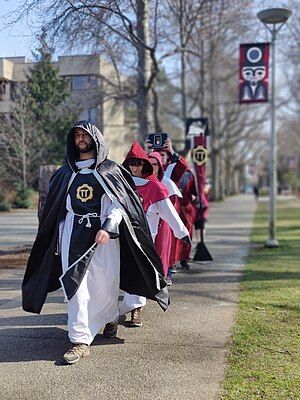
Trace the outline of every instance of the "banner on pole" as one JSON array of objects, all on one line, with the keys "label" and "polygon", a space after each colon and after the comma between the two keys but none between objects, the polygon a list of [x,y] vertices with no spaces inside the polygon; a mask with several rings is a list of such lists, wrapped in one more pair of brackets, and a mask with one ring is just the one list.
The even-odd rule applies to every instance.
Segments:
[{"label": "banner on pole", "polygon": [[205,220],[204,213],[205,207],[207,210],[207,202],[205,199],[204,189],[205,183],[206,163],[208,159],[208,152],[206,144],[206,139],[208,135],[208,118],[188,118],[186,125],[186,134],[188,143],[191,150],[191,156],[194,166],[196,187],[198,198],[198,207],[197,218],[198,228],[200,231],[200,242],[198,242],[195,253],[193,257],[193,261],[209,261],[214,260],[205,245],[204,240],[204,226]]},{"label": "banner on pole", "polygon": [[188,118],[186,124],[186,133],[187,139],[189,143],[189,147],[191,150],[191,156],[194,166],[196,185],[199,201],[202,200],[205,182],[206,163],[208,158],[208,151],[206,147],[206,138],[208,134],[208,118]]},{"label": "banner on pole", "polygon": [[240,103],[245,103],[268,102],[268,92],[269,70],[269,43],[252,43],[248,44],[240,44],[240,72],[239,97]]}]

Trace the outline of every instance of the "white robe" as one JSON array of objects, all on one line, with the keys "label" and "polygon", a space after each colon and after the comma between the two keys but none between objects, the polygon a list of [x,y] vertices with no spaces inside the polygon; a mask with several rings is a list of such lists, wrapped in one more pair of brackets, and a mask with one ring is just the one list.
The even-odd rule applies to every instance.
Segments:
[{"label": "white robe", "polygon": [[[68,316],[68,330],[69,338],[72,343],[84,343],[90,345],[100,329],[107,323],[115,320],[118,315],[118,302],[120,271],[120,246],[119,239],[110,239],[107,244],[98,244],[84,277],[75,295],[67,302]],[[63,273],[69,268],[68,255],[68,251],[73,227],[74,213],[71,206],[71,202],[69,197],[67,197],[67,214],[61,229],[61,253]],[[122,216],[121,212],[112,202],[108,196],[104,194],[101,199],[100,218],[102,225],[109,216],[115,223],[120,223]],[[78,172],[83,174],[92,173],[97,174],[97,172],[86,168]]]}]

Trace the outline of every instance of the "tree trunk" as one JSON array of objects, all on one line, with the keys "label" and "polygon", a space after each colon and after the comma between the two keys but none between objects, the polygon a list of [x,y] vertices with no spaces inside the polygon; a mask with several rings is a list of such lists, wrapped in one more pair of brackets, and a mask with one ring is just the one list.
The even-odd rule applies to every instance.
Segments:
[{"label": "tree trunk", "polygon": [[220,172],[219,163],[219,159],[218,155],[216,151],[212,151],[211,154],[211,161],[212,179],[213,183],[212,188],[212,192],[211,199],[214,200],[219,200],[220,198],[219,178]]},{"label": "tree trunk", "polygon": [[26,150],[26,137],[24,120],[23,107],[23,98],[21,98],[21,139],[22,145],[21,143],[22,149],[22,176],[23,188],[26,189],[27,187],[27,169]]},{"label": "tree trunk", "polygon": [[[142,44],[137,44],[138,58],[137,90],[137,114],[139,129],[140,140],[144,140],[149,132],[149,94],[148,85],[151,69],[151,60],[149,52]],[[148,4],[148,0],[136,0],[137,32],[137,36],[144,44],[148,46],[150,42],[149,35],[149,25]]]},{"label": "tree trunk", "polygon": [[46,198],[48,194],[49,188],[49,183],[50,179],[53,174],[59,167],[60,166],[54,165],[48,165],[46,166],[41,166],[39,172],[39,192],[38,213],[38,218],[40,219],[45,204]]},{"label": "tree trunk", "polygon": [[[187,116],[186,103],[186,55],[184,51],[182,51],[181,54],[181,71],[180,75],[181,87],[181,111],[182,115],[183,127],[185,127],[186,120]],[[180,0],[180,47],[183,48],[185,47],[184,28],[183,7],[183,0]]]},{"label": "tree trunk", "polygon": [[158,95],[156,90],[153,86],[152,88],[152,101],[153,119],[155,132],[162,132],[162,128],[160,123],[159,114],[159,106]]}]

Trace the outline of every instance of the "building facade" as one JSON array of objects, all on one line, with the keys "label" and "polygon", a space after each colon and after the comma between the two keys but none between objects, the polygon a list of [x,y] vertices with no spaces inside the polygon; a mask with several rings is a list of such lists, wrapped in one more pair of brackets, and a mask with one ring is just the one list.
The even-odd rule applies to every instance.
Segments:
[{"label": "building facade", "polygon": [[[109,159],[110,158],[121,163],[131,144],[127,139],[129,132],[126,131],[125,114],[125,102],[118,97],[119,86],[124,82],[124,77],[117,75],[113,66],[101,58],[100,55],[77,55],[75,56],[64,56],[58,57],[58,61],[54,63],[58,69],[60,77],[68,80],[70,93],[68,101],[75,106],[74,108],[78,110],[78,120],[85,119],[98,126],[103,133],[110,149]],[[34,61],[25,57],[9,57],[7,58],[0,58],[0,115],[5,116],[9,116],[13,106],[13,95],[15,86],[26,81],[29,73],[34,64]]]}]

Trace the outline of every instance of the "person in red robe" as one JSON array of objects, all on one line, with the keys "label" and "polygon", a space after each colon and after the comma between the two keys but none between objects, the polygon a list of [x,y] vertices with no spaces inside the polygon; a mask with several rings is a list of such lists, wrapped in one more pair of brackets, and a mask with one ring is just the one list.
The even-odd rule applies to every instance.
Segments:
[{"label": "person in red robe", "polygon": [[[158,179],[153,173],[153,168],[149,160],[147,155],[136,140],[131,147],[123,163],[123,165],[131,174],[141,200],[143,208],[145,212],[154,244],[159,228],[159,221],[162,219],[169,224],[177,238],[190,242],[188,231],[179,217],[173,205],[169,199],[167,189]],[[146,298],[132,294],[125,293],[120,309],[120,314],[123,315],[131,310],[131,317],[130,326],[142,326],[142,309],[146,303]],[[164,244],[165,239],[163,238]]]},{"label": "person in red robe", "polygon": [[205,231],[206,223],[208,222],[208,218],[210,206],[211,186],[210,180],[206,178],[201,200],[201,204],[202,208],[197,211],[196,219],[194,225],[197,241],[198,242],[200,242],[201,238],[200,228],[204,229],[203,230],[203,234],[205,235]]},{"label": "person in red robe", "polygon": [[[160,257],[162,261],[164,271],[164,275],[168,285],[172,285],[172,281],[169,273],[170,259],[171,248],[174,235],[173,235],[171,227],[168,222],[161,218],[159,221],[158,231],[157,235],[155,239],[155,246]],[[162,158],[158,152],[150,152],[148,158],[152,165],[154,174],[164,185],[168,191],[169,198],[174,197],[182,197],[180,192],[178,188],[174,182],[164,174],[164,171],[162,163]]]},{"label": "person in red robe", "polygon": [[[179,187],[183,196],[179,200],[179,215],[189,232],[191,238],[193,234],[193,229],[195,221],[197,210],[195,205],[195,201],[197,197],[197,193],[195,179],[193,172],[189,169],[187,169],[181,178],[179,182]],[[176,259],[179,260],[182,269],[190,270],[190,265],[188,262],[192,248],[191,244],[182,243],[176,240]]]},{"label": "person in red robe", "polygon": [[184,158],[175,152],[172,146],[172,142],[170,138],[168,138],[164,141],[163,147],[154,149],[152,147],[152,143],[148,140],[146,140],[145,145],[145,150],[148,155],[155,150],[161,155],[163,167],[165,175],[178,185],[180,179],[184,173],[188,168],[188,164]]},{"label": "person in red robe", "polygon": [[[178,187],[180,179],[188,168],[189,167],[185,159],[174,151],[171,139],[167,138],[163,144],[163,147],[154,149],[161,155],[164,172],[165,176],[171,179]],[[176,262],[180,260],[176,258],[176,251],[177,241],[176,237],[172,233],[172,240],[169,263],[169,268],[168,277],[171,278],[172,273],[176,273]],[[177,195],[171,195],[170,199],[178,213],[180,209],[179,199]],[[145,150],[149,157],[153,150],[152,143],[148,140],[146,140],[145,145]]]}]

